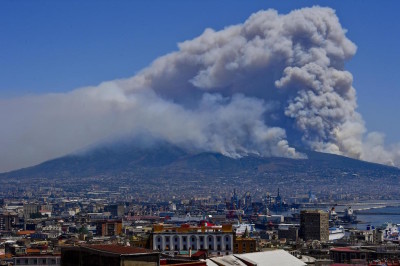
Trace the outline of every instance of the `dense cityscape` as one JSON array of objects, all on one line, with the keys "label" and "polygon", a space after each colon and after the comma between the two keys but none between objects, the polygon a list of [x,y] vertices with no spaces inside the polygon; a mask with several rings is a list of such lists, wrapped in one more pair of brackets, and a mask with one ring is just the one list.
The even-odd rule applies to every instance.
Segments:
[{"label": "dense cityscape", "polygon": [[347,1],[319,0],[251,1],[229,0],[208,1],[150,0],[145,1],[3,0],[0,4],[0,266],[307,266],[400,266],[400,125],[398,119],[400,72],[399,1]]},{"label": "dense cityscape", "polygon": [[279,265],[332,265],[336,263],[357,263],[361,265],[376,265],[373,261],[396,261],[400,256],[398,229],[395,224],[371,225],[357,218],[357,215],[380,208],[400,206],[400,200],[395,197],[385,197],[373,198],[374,194],[368,192],[368,197],[348,191],[328,190],[318,190],[318,186],[314,186],[312,191],[304,188],[275,183],[265,187],[255,185],[251,182],[235,181],[229,182],[223,178],[208,182],[189,180],[183,184],[167,182],[163,179],[147,180],[133,179],[129,182],[120,178],[105,178],[97,177],[77,179],[72,182],[61,183],[45,179],[34,179],[30,182],[1,180],[0,193],[0,260],[3,265],[96,265],[117,265],[96,263],[93,253],[98,254],[99,261],[108,261],[110,254],[118,254],[127,261],[140,261],[144,258],[136,254],[147,254],[145,259],[148,263],[182,265],[230,265],[234,261],[245,264],[255,260],[249,254],[259,254],[261,262],[277,255],[281,261]]}]

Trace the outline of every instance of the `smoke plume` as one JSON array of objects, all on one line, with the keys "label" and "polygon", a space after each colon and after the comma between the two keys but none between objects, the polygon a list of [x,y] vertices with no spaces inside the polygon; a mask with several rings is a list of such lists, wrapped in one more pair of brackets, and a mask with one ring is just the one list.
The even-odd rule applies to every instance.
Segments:
[{"label": "smoke plume", "polygon": [[68,93],[51,94],[0,100],[0,119],[2,126],[0,133],[0,170],[9,170],[33,164],[78,150],[86,146],[105,140],[139,136],[143,134],[190,149],[218,152],[235,158],[252,154],[293,158],[305,158],[303,154],[297,151],[293,146],[343,155],[364,160],[392,165],[400,165],[399,144],[385,149],[383,134],[374,132],[368,133],[361,115],[357,111],[356,91],[352,86],[353,76],[345,69],[345,63],[356,53],[356,46],[346,36],[334,11],[329,8],[313,7],[294,11],[285,15],[278,14],[275,10],[260,11],[252,15],[242,24],[231,26],[219,31],[207,29],[197,38],[180,43],[177,51],[158,58],[149,66],[131,78],[106,82],[94,87],[80,88]]}]

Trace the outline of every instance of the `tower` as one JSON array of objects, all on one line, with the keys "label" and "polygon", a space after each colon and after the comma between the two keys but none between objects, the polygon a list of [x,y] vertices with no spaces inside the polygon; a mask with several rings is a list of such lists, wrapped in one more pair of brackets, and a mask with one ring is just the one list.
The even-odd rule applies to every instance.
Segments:
[{"label": "tower", "polygon": [[329,241],[329,213],[319,210],[305,210],[300,212],[300,236],[304,241],[310,240]]}]

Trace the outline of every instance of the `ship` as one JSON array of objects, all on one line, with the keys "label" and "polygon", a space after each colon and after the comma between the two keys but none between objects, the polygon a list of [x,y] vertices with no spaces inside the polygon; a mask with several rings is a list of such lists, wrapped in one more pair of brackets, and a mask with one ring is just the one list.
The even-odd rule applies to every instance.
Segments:
[{"label": "ship", "polygon": [[345,223],[357,223],[357,217],[354,213],[352,208],[350,206],[344,210],[344,216],[340,217],[341,221]]},{"label": "ship", "polygon": [[186,216],[178,216],[168,217],[170,218],[166,220],[165,223],[174,224],[191,223],[198,223],[203,220],[204,220],[204,216],[191,216],[190,213],[187,213]]},{"label": "ship", "polygon": [[383,237],[385,241],[397,242],[398,244],[400,241],[400,235],[399,228],[399,224],[387,223],[383,225],[387,226],[383,229],[383,233],[384,235]]},{"label": "ship", "polygon": [[329,224],[332,228],[333,227],[338,224],[339,219],[337,218],[339,218],[337,212],[335,211],[335,207],[332,207],[329,211]]},{"label": "ship", "polygon": [[333,227],[329,228],[329,241],[332,241],[342,239],[345,235],[345,231],[343,226],[338,226],[340,227]]}]

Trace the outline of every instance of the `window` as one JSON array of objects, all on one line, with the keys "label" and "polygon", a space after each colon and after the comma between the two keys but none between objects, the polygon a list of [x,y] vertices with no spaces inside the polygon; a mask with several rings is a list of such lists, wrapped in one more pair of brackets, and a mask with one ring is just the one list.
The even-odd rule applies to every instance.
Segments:
[{"label": "window", "polygon": [[212,237],[210,236],[208,239],[209,243],[210,242],[212,241]]},{"label": "window", "polygon": [[217,250],[221,250],[221,246],[219,245],[217,245]]},{"label": "window", "polygon": [[161,250],[161,246],[159,244],[157,247],[158,250]]},{"label": "window", "polygon": [[219,235],[217,238],[218,243],[219,242],[221,241],[221,237]]},{"label": "window", "polygon": [[175,238],[175,242],[178,242],[178,238],[176,236]]},{"label": "window", "polygon": [[226,244],[226,250],[229,250],[229,246],[230,245]]},{"label": "window", "polygon": [[194,236],[193,238],[192,236],[191,241],[194,242],[195,240]]},{"label": "window", "polygon": [[212,250],[212,245],[210,243],[209,248],[209,250]]},{"label": "window", "polygon": [[157,240],[159,242],[161,242],[161,238],[159,236]]},{"label": "window", "polygon": [[178,246],[176,244],[174,248],[176,250],[178,250]]},{"label": "window", "polygon": [[203,244],[201,244],[200,247],[200,249],[203,249]]},{"label": "window", "polygon": [[225,240],[227,242],[229,242],[229,237],[227,236]]},{"label": "window", "polygon": [[200,240],[201,242],[204,241],[204,237],[202,236],[200,236]]}]

